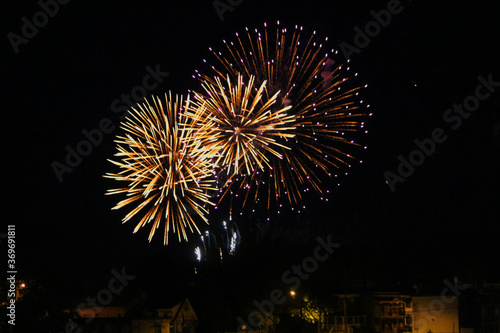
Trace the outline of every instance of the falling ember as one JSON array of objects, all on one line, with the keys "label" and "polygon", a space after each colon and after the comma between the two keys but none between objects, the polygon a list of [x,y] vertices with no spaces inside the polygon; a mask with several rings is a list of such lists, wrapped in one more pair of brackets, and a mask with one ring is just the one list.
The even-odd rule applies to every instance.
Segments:
[{"label": "falling ember", "polygon": [[[184,103],[183,98],[176,95],[173,99],[170,92],[163,100],[158,97],[153,97],[131,110],[128,116],[121,125],[124,133],[116,138],[117,150],[116,156],[118,161],[109,161],[120,168],[119,173],[107,173],[105,177],[127,183],[127,187],[108,190],[106,194],[123,194],[128,197],[120,202],[112,209],[118,209],[133,203],[134,207],[123,219],[124,224],[143,211],[142,217],[134,229],[134,233],[151,222],[151,230],[148,238],[151,242],[153,235],[163,222],[164,244],[168,244],[169,232],[177,233],[179,241],[186,240],[188,231],[200,233],[197,224],[197,220],[209,223],[204,215],[208,212],[208,207],[212,205],[210,192],[215,191],[214,174],[210,160],[210,155],[200,142],[208,134],[208,127],[201,125],[193,126],[198,116],[194,114],[189,118],[184,115],[184,110],[190,107],[189,97]],[[198,112],[204,112],[201,107]]]}]

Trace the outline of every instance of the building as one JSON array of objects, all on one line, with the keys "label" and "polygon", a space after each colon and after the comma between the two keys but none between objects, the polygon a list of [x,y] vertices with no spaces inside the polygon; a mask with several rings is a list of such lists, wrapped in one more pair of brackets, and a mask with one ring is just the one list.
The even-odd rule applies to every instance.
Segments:
[{"label": "building", "polygon": [[123,307],[105,307],[101,308],[83,307],[76,310],[77,315],[83,320],[77,322],[78,328],[73,331],[78,331],[79,328],[82,333],[98,333],[102,332],[111,333],[130,333],[130,324],[126,317],[125,319],[126,309]]},{"label": "building", "polygon": [[77,314],[82,318],[121,318],[125,317],[126,308],[122,307],[111,307],[97,308],[86,307],[82,308],[77,308]]},{"label": "building", "polygon": [[459,319],[459,301],[458,297],[447,297],[440,295],[433,296],[413,296],[413,333],[456,333],[460,332]]},{"label": "building", "polygon": [[373,330],[373,332],[382,333],[386,333],[411,332],[412,318],[412,297],[408,295],[402,295],[398,293],[375,293],[371,296],[373,305],[373,312],[370,314],[368,322]]},{"label": "building", "polygon": [[176,333],[180,332],[187,333],[194,333],[197,326],[198,318],[188,299],[186,299],[170,308],[156,309],[156,314],[152,316],[149,315],[142,318],[137,318],[132,321],[132,333]]},{"label": "building", "polygon": [[366,332],[366,315],[349,315],[347,316],[331,316],[327,318],[326,327],[328,332],[335,333],[345,332],[350,333],[362,333]]},{"label": "building", "polygon": [[331,315],[326,317],[324,330],[333,333],[339,333],[343,332],[350,333],[362,333],[367,332],[366,321],[366,307],[364,303],[365,299],[361,294],[339,294],[334,296],[334,306],[331,312]]},{"label": "building", "polygon": [[500,299],[498,296],[486,295],[482,295],[481,299],[480,316],[480,322],[479,333],[500,333]]},{"label": "building", "polygon": [[110,307],[96,308],[86,307],[77,309],[77,314],[81,318],[79,326],[82,332],[89,333],[160,333],[195,333],[197,325],[198,318],[187,298],[171,307],[148,309],[142,309],[139,314],[134,314],[125,307]]},{"label": "building", "polygon": [[[465,325],[461,324],[461,333],[499,333],[500,331],[500,283],[483,283],[482,285],[477,287],[473,292],[468,294],[467,301],[465,304],[461,304],[462,316],[467,319]],[[462,329],[464,325],[468,329],[466,332]]]},{"label": "building", "polygon": [[324,330],[331,333],[335,332],[358,333],[390,333],[411,332],[411,326],[412,304],[411,296],[401,294],[392,292],[388,293],[380,292],[375,293],[334,295],[337,300],[336,308],[337,312],[327,318]]}]

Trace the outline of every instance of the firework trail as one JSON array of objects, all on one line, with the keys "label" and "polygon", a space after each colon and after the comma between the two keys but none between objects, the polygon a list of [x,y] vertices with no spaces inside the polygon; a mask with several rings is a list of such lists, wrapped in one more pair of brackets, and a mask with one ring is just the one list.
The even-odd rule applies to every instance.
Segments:
[{"label": "firework trail", "polygon": [[[173,99],[170,92],[162,101],[158,96],[134,107],[120,127],[125,131],[125,136],[117,136],[117,161],[110,161],[122,170],[118,173],[107,173],[105,177],[129,184],[127,187],[108,190],[107,194],[124,194],[128,197],[120,202],[112,209],[118,209],[134,203],[134,207],[123,219],[123,224],[144,210],[143,216],[134,229],[134,233],[152,222],[149,238],[150,242],[156,230],[164,223],[164,244],[168,244],[169,232],[177,233],[179,241],[187,239],[187,231],[200,233],[195,219],[208,223],[205,215],[212,204],[210,193],[216,190],[210,152],[203,148],[202,141],[208,134],[210,123],[199,123],[197,113],[186,118],[184,110],[190,107],[189,97],[184,103],[183,98],[176,95]],[[199,115],[204,112],[203,108],[198,108]]]},{"label": "firework trail", "polygon": [[222,261],[222,254],[234,255],[237,247],[240,243],[242,238],[237,224],[233,221],[228,221],[230,222],[223,221],[222,226],[224,230],[213,231],[211,232],[207,230],[201,237],[202,247],[198,246],[195,249],[196,258],[200,262],[203,257],[206,261],[208,252],[212,248],[218,251],[220,259]]}]

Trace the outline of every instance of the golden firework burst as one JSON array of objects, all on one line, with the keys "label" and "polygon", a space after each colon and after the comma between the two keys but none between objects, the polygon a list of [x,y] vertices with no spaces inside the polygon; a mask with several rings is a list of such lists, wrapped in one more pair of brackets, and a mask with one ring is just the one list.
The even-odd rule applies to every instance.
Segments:
[{"label": "golden firework burst", "polygon": [[[200,233],[197,224],[197,219],[208,223],[206,216],[208,206],[212,205],[210,192],[215,190],[214,174],[209,152],[203,147],[202,142],[208,134],[208,127],[197,119],[205,112],[203,108],[191,109],[189,96],[185,102],[178,94],[173,98],[170,92],[163,101],[158,97],[153,97],[131,110],[121,127],[126,134],[116,138],[118,161],[109,160],[122,170],[117,173],[107,173],[105,177],[128,183],[127,187],[108,190],[107,194],[124,194],[128,197],[120,202],[112,209],[118,209],[131,204],[136,205],[123,219],[123,224],[141,212],[145,212],[135,228],[133,233],[152,222],[149,238],[150,242],[156,230],[164,223],[164,244],[168,244],[169,232],[177,233],[179,241],[187,239],[187,231]],[[184,109],[194,110],[189,118],[185,116]]]},{"label": "golden firework burst", "polygon": [[290,204],[297,204],[302,198],[302,193],[309,191],[309,186],[320,193],[325,192],[321,181],[343,166],[349,167],[354,158],[348,151],[354,146],[360,145],[348,134],[361,131],[367,112],[362,110],[363,102],[358,96],[360,87],[349,83],[352,76],[348,65],[336,66],[333,58],[334,50],[329,53],[318,39],[315,32],[307,35],[299,25],[290,30],[280,27],[279,22],[275,33],[269,32],[265,23],[263,31],[246,29],[246,33],[241,35],[237,33],[235,42],[224,42],[227,54],[210,49],[215,57],[211,73],[197,74],[202,82],[214,85],[214,76],[235,79],[241,75],[245,78],[254,77],[257,85],[266,82],[266,88],[263,92],[263,98],[269,99],[279,91],[282,92],[276,97],[275,108],[289,107],[288,114],[295,117],[293,137],[283,136],[278,140],[275,151],[281,158],[269,160],[269,172],[248,174],[242,184],[259,184],[254,191],[256,200],[259,188],[266,184],[268,195],[268,208],[272,197],[287,197]]},{"label": "golden firework burst", "polygon": [[203,146],[214,155],[214,167],[224,170],[233,176],[252,173],[256,170],[261,170],[270,165],[270,158],[283,158],[277,149],[288,149],[277,139],[292,138],[293,134],[295,117],[287,113],[291,106],[275,108],[278,92],[266,99],[266,81],[262,82],[258,88],[254,86],[254,77],[250,76],[247,82],[238,74],[235,85],[228,77],[223,83],[219,77],[215,77],[213,81],[203,83],[204,93],[195,93],[196,99],[187,113],[190,117],[197,118],[200,123],[211,128],[210,134],[203,141]]}]

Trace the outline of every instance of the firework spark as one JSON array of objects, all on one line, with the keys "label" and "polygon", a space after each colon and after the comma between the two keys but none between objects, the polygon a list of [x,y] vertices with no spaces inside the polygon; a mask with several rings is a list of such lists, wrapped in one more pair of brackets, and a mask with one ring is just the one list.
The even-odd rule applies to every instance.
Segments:
[{"label": "firework spark", "polygon": [[125,132],[125,136],[117,136],[117,151],[115,155],[120,161],[110,161],[122,170],[118,173],[108,173],[105,177],[128,183],[128,187],[108,190],[107,194],[126,194],[127,198],[119,202],[113,209],[118,209],[133,203],[137,205],[123,218],[123,224],[143,210],[144,214],[134,229],[134,233],[147,224],[152,223],[149,239],[150,242],[156,230],[164,221],[164,244],[168,244],[169,232],[177,233],[179,241],[187,239],[187,231],[200,233],[195,221],[196,217],[207,223],[208,206],[212,205],[210,193],[215,190],[215,182],[209,153],[203,148],[201,140],[207,135],[208,128],[204,125],[193,126],[194,122],[200,123],[197,118],[204,109],[199,107],[196,112],[188,119],[183,112],[190,107],[189,97],[184,103],[183,98],[176,95],[174,99],[170,92],[163,102],[159,97],[153,97],[151,102],[147,100],[142,104],[137,104],[137,109],[133,108],[121,127]]},{"label": "firework spark", "polygon": [[258,188],[267,183],[268,199],[268,208],[272,196],[278,198],[285,196],[291,204],[297,204],[302,198],[302,193],[309,191],[309,186],[320,193],[325,193],[321,183],[325,177],[333,177],[331,172],[344,166],[349,166],[354,159],[347,151],[358,144],[347,136],[351,132],[359,132],[364,126],[363,119],[366,113],[360,110],[363,102],[359,97],[358,87],[351,85],[348,65],[334,66],[335,62],[317,39],[315,32],[304,38],[303,28],[297,26],[292,31],[279,27],[279,21],[276,33],[269,33],[266,23],[262,33],[258,29],[251,33],[247,27],[245,34],[241,36],[237,33],[235,42],[225,42],[227,54],[210,49],[215,57],[215,65],[211,66],[214,74],[196,74],[205,83],[214,84],[213,76],[225,77],[224,72],[229,79],[239,77],[240,72],[245,78],[255,76],[256,85],[266,82],[266,88],[263,92],[268,99],[279,91],[282,91],[276,98],[275,108],[290,107],[288,113],[295,118],[293,138],[282,136],[276,148],[280,158],[270,160],[268,173],[249,173],[242,182],[246,188],[250,184],[259,184],[254,191],[256,201]]}]

